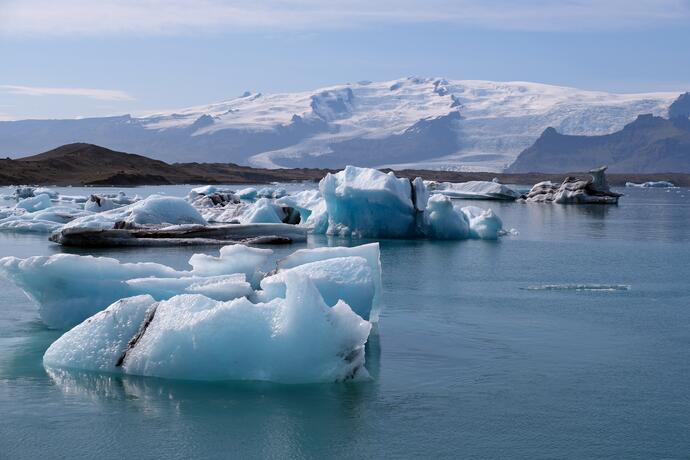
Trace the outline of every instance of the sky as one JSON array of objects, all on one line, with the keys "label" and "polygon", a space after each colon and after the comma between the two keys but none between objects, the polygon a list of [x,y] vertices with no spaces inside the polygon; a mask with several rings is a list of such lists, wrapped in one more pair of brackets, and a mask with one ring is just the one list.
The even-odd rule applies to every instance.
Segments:
[{"label": "sky", "polygon": [[328,0],[97,0],[0,0],[0,120],[35,118],[65,118],[144,113],[228,100],[247,91],[269,93],[309,90],[325,86],[363,80],[389,80],[414,75],[453,79],[520,80],[615,92],[690,91],[690,0]]}]

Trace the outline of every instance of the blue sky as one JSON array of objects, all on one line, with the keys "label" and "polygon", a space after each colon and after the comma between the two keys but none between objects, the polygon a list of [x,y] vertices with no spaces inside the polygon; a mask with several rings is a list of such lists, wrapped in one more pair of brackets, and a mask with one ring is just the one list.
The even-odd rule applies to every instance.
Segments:
[{"label": "blue sky", "polygon": [[305,90],[349,81],[392,79],[410,75],[441,76],[454,79],[524,80],[620,92],[690,90],[690,0],[531,0],[519,1],[497,0],[383,0],[375,1],[257,0],[250,2],[227,0],[0,0],[0,119],[93,116],[171,109],[232,98],[246,90],[268,92]]}]

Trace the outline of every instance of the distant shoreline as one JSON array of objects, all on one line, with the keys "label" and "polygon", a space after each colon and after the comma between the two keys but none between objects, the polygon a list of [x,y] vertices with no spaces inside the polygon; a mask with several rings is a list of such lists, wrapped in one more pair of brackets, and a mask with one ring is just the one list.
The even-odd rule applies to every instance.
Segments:
[{"label": "distant shoreline", "polygon": [[[170,164],[139,155],[117,152],[90,144],[70,144],[37,155],[16,159],[0,159],[0,186],[23,185],[67,186],[103,186],[124,187],[162,185],[207,184],[232,184],[317,181],[334,169],[299,168],[293,169],[259,169],[227,163],[180,163]],[[396,176],[410,178],[421,177],[427,180],[446,182],[463,182],[475,180],[489,181],[497,177],[501,183],[530,186],[545,180],[560,182],[567,176],[588,177],[587,172],[559,173],[508,173],[443,171],[416,169],[394,170]],[[690,173],[609,173],[606,177],[612,186],[624,186],[626,182],[669,181],[678,186],[690,187]]]}]

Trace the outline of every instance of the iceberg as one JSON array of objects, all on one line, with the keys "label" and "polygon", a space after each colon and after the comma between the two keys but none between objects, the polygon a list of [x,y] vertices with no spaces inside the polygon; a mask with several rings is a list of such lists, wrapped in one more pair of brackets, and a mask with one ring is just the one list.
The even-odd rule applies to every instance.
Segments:
[{"label": "iceberg", "polygon": [[275,199],[280,198],[287,195],[287,190],[281,187],[274,188],[268,187],[264,187],[256,192],[256,197],[261,198],[271,198]]},{"label": "iceberg", "polygon": [[215,276],[234,273],[241,273],[245,275],[246,280],[256,287],[265,273],[262,270],[273,251],[269,249],[249,247],[241,244],[224,246],[220,249],[218,257],[211,256],[206,254],[195,254],[191,256],[189,263],[192,267],[192,274],[199,276]]},{"label": "iceberg", "polygon": [[318,208],[323,203],[323,199],[319,190],[305,190],[294,194],[285,196],[275,200],[276,204],[284,208],[291,208],[297,211],[300,216],[300,222],[306,222],[311,216],[313,211]]},{"label": "iceberg", "polygon": [[34,212],[46,209],[53,205],[49,195],[44,193],[44,194],[37,195],[30,197],[22,199],[15,205],[15,209],[22,209],[28,212]]},{"label": "iceberg", "polygon": [[551,202],[561,204],[617,204],[619,199],[623,195],[611,191],[606,180],[605,175],[606,166],[604,166],[590,171],[591,178],[584,180],[571,177],[566,177],[560,185],[554,184],[549,181],[540,182],[534,185],[527,194],[520,198],[527,202]]},{"label": "iceberg", "polygon": [[442,195],[433,195],[429,200],[427,206],[427,236],[432,239],[445,240],[465,239],[469,237],[470,233],[470,225],[469,220],[466,214],[461,212],[459,213],[454,209],[454,205],[449,197]]},{"label": "iceberg", "polygon": [[407,179],[399,179],[391,172],[387,174],[374,169],[347,166],[344,170],[334,174],[329,173],[321,180],[319,187],[328,211],[328,234],[347,236],[378,238],[406,238],[416,235],[416,211],[411,197],[413,192],[411,182]]},{"label": "iceberg", "polygon": [[[261,282],[262,289],[271,284],[282,283],[282,274],[292,270],[310,273],[320,280],[316,284],[327,303],[334,304],[336,300],[341,299],[345,301],[362,317],[372,322],[378,321],[382,288],[382,274],[379,243],[372,243],[353,247],[326,247],[310,249],[301,249],[277,262],[277,275],[273,277],[267,277]],[[337,268],[340,263],[342,269],[339,273]]]},{"label": "iceberg", "polygon": [[23,212],[23,210],[10,210],[9,214],[0,219],[0,230],[10,230],[15,232],[50,233],[58,230],[65,224],[71,220],[91,214],[90,212],[68,206],[53,206],[36,212]]},{"label": "iceberg", "polygon": [[232,380],[248,380],[269,381],[290,384],[368,379],[364,349],[372,324],[356,315],[344,301],[328,308],[309,278],[292,272],[286,278],[286,297],[255,304],[244,298],[221,303],[201,295],[180,295],[159,303],[149,296],[141,296],[120,300],[67,332],[49,347],[42,359],[46,368],[76,369],[176,379],[213,381]]},{"label": "iceberg", "polygon": [[[329,306],[334,306],[338,300],[352,301],[354,309],[366,319],[376,320],[381,289],[381,274],[378,243],[352,248],[323,248],[299,251],[278,262],[276,271],[267,277],[264,270],[272,250],[237,244],[223,247],[217,257],[205,254],[194,254],[190,259],[191,270],[180,271],[158,263],[122,263],[113,258],[60,254],[25,258],[7,257],[0,259],[0,275],[14,282],[38,305],[41,319],[48,327],[59,329],[74,326],[119,299],[137,295],[150,295],[156,300],[164,300],[179,294],[201,294],[214,300],[225,301],[240,297],[264,301],[285,296],[285,281],[288,270],[310,276]],[[328,263],[316,263],[333,259]]]},{"label": "iceberg", "polygon": [[430,197],[425,184],[419,177],[414,180],[397,178],[392,172],[386,173],[373,169],[349,166],[335,174],[329,174],[318,184],[325,208],[311,204],[311,213],[305,225],[315,233],[325,233],[331,235],[370,238],[406,238],[459,239],[471,238],[494,239],[502,233],[501,220],[490,209],[480,218],[480,213],[476,212],[470,216],[465,212],[455,208],[449,197],[437,194]]},{"label": "iceberg", "polygon": [[479,239],[496,240],[503,232],[503,227],[501,219],[490,209],[484,209],[472,206],[467,207],[463,207],[462,211],[469,221],[470,237]]},{"label": "iceberg", "polygon": [[122,263],[112,258],[74,255],[70,254],[58,254],[50,256],[37,256],[24,259],[13,257],[0,258],[0,273],[20,287],[39,307],[39,313],[44,324],[51,328],[61,329],[75,325],[119,299],[132,296],[135,292],[124,282],[129,279],[150,277],[175,278],[184,276],[185,272],[179,272],[169,267],[154,263]]},{"label": "iceberg", "polygon": [[236,192],[236,195],[240,200],[251,201],[256,199],[258,193],[257,189],[252,187],[248,187],[240,190]]},{"label": "iceberg", "polygon": [[436,185],[433,193],[440,194],[453,198],[463,199],[486,200],[513,201],[520,197],[519,193],[512,189],[502,184],[492,181],[470,181],[462,183],[451,183],[447,182]]}]

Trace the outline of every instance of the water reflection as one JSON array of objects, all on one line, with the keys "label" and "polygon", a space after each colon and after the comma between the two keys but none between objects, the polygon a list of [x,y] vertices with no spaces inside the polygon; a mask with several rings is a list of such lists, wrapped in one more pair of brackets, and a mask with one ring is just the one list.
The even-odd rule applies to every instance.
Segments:
[{"label": "water reflection", "polygon": [[[367,425],[363,420],[368,409],[378,396],[378,381],[297,385],[286,385],[263,382],[220,382],[216,383],[180,381],[125,375],[113,375],[55,369],[46,369],[49,377],[62,393],[67,405],[95,405],[99,413],[115,415],[136,412],[148,422],[158,427],[156,437],[159,443],[170,436],[200,457],[235,448],[263,458],[302,457],[306,447],[311,453],[320,449],[334,449],[327,440],[338,439],[343,442],[342,433],[348,433],[349,441],[366,436]],[[373,334],[367,348],[367,365],[373,378],[379,375],[380,357],[380,344],[378,334]],[[323,445],[314,443],[315,439],[324,441]]]}]

